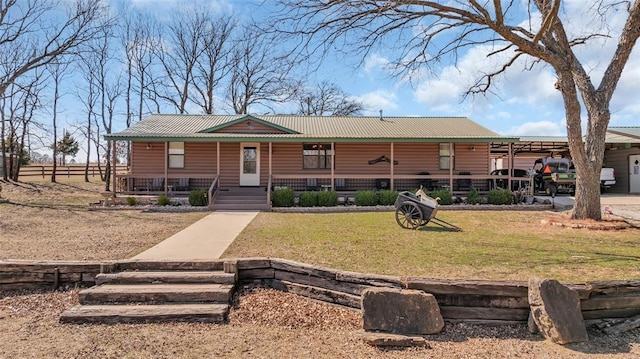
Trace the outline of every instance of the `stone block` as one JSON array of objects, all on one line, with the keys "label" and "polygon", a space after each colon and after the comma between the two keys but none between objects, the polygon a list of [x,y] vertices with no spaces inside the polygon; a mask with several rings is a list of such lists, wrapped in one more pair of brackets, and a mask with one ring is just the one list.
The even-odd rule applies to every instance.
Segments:
[{"label": "stone block", "polygon": [[581,311],[579,294],[575,291],[554,280],[534,278],[529,281],[529,291],[528,296],[531,309],[531,315],[538,329],[545,337],[558,344],[565,344],[588,341],[588,336]]},{"label": "stone block", "polygon": [[445,325],[437,301],[433,295],[417,290],[403,290],[395,288],[368,288],[362,292],[362,307],[364,329],[368,331],[379,331],[400,334],[415,334],[419,335],[439,333]]},{"label": "stone block", "polygon": [[374,332],[365,332],[359,335],[365,343],[372,346],[381,347],[419,347],[430,348],[425,338],[418,336],[409,336],[397,334]]}]

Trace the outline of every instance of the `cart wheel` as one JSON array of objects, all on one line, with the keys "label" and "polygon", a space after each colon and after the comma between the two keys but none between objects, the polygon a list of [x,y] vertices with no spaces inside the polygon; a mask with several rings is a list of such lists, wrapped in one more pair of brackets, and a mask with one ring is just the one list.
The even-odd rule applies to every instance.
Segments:
[{"label": "cart wheel", "polygon": [[418,206],[418,205],[412,202],[406,201],[401,204],[396,210],[395,216],[398,224],[402,227],[408,229],[415,229],[422,225],[424,221],[422,210]]}]

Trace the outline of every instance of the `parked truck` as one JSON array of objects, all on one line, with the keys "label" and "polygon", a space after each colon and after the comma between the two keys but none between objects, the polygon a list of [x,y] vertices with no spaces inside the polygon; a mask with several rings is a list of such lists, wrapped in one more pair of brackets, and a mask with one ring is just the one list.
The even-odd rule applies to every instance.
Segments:
[{"label": "parked truck", "polygon": [[614,169],[612,168],[604,167],[601,169],[600,178],[600,183],[601,193],[603,193],[614,185],[616,184],[615,173]]}]

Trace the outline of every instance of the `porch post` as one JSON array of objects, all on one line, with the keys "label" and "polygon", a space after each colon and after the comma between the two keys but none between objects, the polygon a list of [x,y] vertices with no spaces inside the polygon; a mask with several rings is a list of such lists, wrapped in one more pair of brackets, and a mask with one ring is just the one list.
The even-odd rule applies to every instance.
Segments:
[{"label": "porch post", "polygon": [[220,143],[219,141],[215,143],[217,144],[216,151],[216,176],[218,177],[218,181],[219,181],[220,171]]},{"label": "porch post", "polygon": [[269,150],[268,168],[268,172],[269,180],[271,179],[272,175],[272,142],[269,142],[269,147],[268,152]]},{"label": "porch post", "polygon": [[331,174],[330,172],[331,178],[331,189],[334,190],[335,190],[335,177],[334,179],[335,173],[335,142],[332,142],[331,145]]},{"label": "porch post", "polygon": [[168,169],[168,142],[165,141],[164,144],[164,191],[165,195],[167,193]]},{"label": "porch post", "polygon": [[512,173],[513,165],[513,143],[509,143],[508,150],[508,165],[507,163],[508,171],[508,186],[507,188],[511,190],[512,186],[512,175],[515,173]]},{"label": "porch post", "polygon": [[452,175],[453,177],[454,158],[453,155],[454,145],[452,142],[449,142],[449,189],[452,194],[454,189],[453,184],[453,180]]},{"label": "porch post", "polygon": [[112,140],[112,164],[111,168],[112,176],[112,180],[113,188],[112,197],[116,198],[116,173],[117,161],[116,144],[116,140]]},{"label": "porch post", "polygon": [[390,144],[390,155],[391,159],[390,164],[390,188],[391,190],[395,189],[394,182],[394,144],[392,141]]}]

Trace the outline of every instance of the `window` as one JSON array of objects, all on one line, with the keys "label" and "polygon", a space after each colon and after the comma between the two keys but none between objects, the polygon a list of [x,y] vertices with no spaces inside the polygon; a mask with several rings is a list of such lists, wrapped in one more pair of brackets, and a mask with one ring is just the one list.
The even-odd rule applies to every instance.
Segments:
[{"label": "window", "polygon": [[185,152],[184,147],[184,142],[169,142],[168,155],[168,164],[169,168],[184,168],[184,156]]},{"label": "window", "polygon": [[453,161],[452,162],[454,165],[453,167],[455,168],[455,154],[452,146],[451,152],[450,154],[450,150],[449,143],[442,143],[440,144],[439,145],[439,161],[440,169],[450,169],[449,155],[450,156],[451,155]]},{"label": "window", "polygon": [[333,152],[330,144],[303,144],[303,169],[330,169],[332,165],[332,158]]}]

